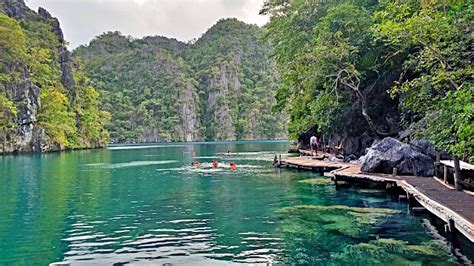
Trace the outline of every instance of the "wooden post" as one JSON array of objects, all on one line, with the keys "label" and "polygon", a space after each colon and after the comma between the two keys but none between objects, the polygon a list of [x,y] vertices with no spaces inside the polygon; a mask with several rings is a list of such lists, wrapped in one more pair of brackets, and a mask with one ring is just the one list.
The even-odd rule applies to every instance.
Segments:
[{"label": "wooden post", "polygon": [[281,166],[281,153],[279,156],[278,165]]},{"label": "wooden post", "polygon": [[440,177],[439,174],[440,168],[439,170],[440,162],[440,154],[438,151],[436,154],[435,164],[434,162],[435,168],[435,176],[439,178]]},{"label": "wooden post", "polygon": [[460,161],[458,156],[454,156],[454,178],[455,186],[456,190],[460,191],[462,190],[460,184],[458,183],[458,179],[461,180],[462,180],[461,177],[460,165]]},{"label": "wooden post", "polygon": [[445,226],[445,232],[446,230],[448,240],[455,244],[456,240],[455,223],[453,219],[448,219],[448,221],[446,225]]},{"label": "wooden post", "polygon": [[392,175],[395,176],[397,175],[397,169],[395,166],[393,169]]},{"label": "wooden post", "polygon": [[445,164],[444,166],[444,170],[443,177],[444,183],[448,184],[446,183],[448,183],[447,179],[448,173],[448,168]]}]

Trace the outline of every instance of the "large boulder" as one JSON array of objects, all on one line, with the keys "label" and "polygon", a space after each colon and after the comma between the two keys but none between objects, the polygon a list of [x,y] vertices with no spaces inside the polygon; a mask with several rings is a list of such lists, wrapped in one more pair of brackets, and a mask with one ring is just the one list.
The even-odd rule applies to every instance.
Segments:
[{"label": "large boulder", "polygon": [[435,159],[437,154],[437,151],[434,145],[428,141],[423,139],[415,139],[410,142],[410,145],[414,146],[418,151],[432,158],[433,159]]},{"label": "large boulder", "polygon": [[373,144],[365,156],[360,158],[361,168],[362,172],[370,172],[391,174],[393,172],[393,168],[397,168],[398,174],[403,175],[430,176],[434,176],[434,160],[428,156],[416,150],[416,149],[393,138],[388,137]]},{"label": "large boulder", "polygon": [[434,160],[436,160],[436,156],[439,155],[441,160],[449,159],[450,157],[444,152],[436,149],[436,148],[433,144],[428,141],[424,139],[415,139],[410,142],[410,145],[414,147],[420,152],[430,157]]}]

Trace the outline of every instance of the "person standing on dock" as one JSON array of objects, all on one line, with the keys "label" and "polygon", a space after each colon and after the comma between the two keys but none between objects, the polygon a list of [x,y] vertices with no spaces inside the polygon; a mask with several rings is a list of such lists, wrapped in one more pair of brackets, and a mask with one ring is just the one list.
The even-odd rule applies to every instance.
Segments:
[{"label": "person standing on dock", "polygon": [[317,152],[318,140],[316,136],[311,136],[310,140],[310,144],[311,152],[315,152],[317,156]]}]

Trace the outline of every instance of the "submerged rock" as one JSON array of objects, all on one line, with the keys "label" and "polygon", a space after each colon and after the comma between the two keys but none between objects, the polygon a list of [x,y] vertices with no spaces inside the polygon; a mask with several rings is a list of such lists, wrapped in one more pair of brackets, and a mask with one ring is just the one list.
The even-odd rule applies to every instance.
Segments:
[{"label": "submerged rock", "polygon": [[367,264],[371,265],[376,264],[404,265],[419,264],[428,265],[435,264],[441,260],[450,262],[454,265],[455,263],[448,252],[442,248],[440,244],[432,240],[427,242],[423,242],[417,245],[411,244],[405,241],[388,238],[379,238],[381,239],[372,240],[366,243],[360,243],[353,245],[349,245],[345,247],[343,252],[330,254],[332,259],[342,264]]},{"label": "submerged rock", "polygon": [[361,168],[362,172],[370,172],[391,174],[393,172],[393,168],[397,168],[398,174],[405,175],[428,176],[434,176],[434,160],[430,157],[416,150],[416,149],[393,138],[388,137],[374,144],[369,150],[366,155],[360,158]]},{"label": "submerged rock", "polygon": [[314,185],[327,185],[331,184],[331,180],[328,178],[309,178],[311,179],[306,179],[298,181],[300,183],[302,183]]},{"label": "submerged rock", "polygon": [[[290,249],[292,258],[296,258],[282,264],[317,265],[321,264],[320,258],[329,258],[332,252],[342,252],[343,245],[341,245],[341,241],[352,239],[365,239],[376,233],[379,225],[384,223],[394,217],[399,212],[395,210],[380,208],[363,208],[340,205],[329,206],[309,205],[297,205],[299,206],[286,207],[278,210],[277,213],[280,219],[278,230],[288,244],[294,243],[297,238],[298,246]],[[298,254],[306,254],[302,257]],[[317,254],[317,256],[313,256],[309,254]]]}]

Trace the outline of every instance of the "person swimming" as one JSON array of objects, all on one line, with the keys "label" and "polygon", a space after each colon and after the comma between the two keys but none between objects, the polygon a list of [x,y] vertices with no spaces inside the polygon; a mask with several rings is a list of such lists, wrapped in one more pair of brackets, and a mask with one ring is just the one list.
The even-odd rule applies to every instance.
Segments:
[{"label": "person swimming", "polygon": [[218,162],[216,161],[212,161],[212,166],[213,168],[217,168],[218,166]]},{"label": "person swimming", "polygon": [[199,161],[195,161],[191,164],[197,168],[201,165],[200,164]]},{"label": "person swimming", "polygon": [[236,170],[237,166],[235,162],[231,162],[230,165],[230,167],[232,170]]}]

